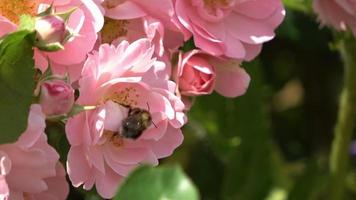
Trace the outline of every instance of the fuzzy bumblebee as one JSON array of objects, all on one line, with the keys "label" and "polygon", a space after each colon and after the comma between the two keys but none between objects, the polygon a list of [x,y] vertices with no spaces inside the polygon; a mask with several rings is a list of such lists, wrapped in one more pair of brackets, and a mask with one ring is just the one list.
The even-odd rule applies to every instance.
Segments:
[{"label": "fuzzy bumblebee", "polygon": [[142,135],[143,131],[147,129],[152,123],[152,118],[149,112],[146,110],[138,108],[130,108],[128,115],[128,117],[123,120],[122,123],[122,128],[121,135],[125,138],[136,139],[140,137]]}]

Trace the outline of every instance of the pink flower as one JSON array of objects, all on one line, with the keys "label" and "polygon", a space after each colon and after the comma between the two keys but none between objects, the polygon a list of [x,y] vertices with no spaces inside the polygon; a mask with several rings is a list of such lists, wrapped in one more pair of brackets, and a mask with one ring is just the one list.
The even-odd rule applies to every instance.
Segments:
[{"label": "pink flower", "polygon": [[77,10],[70,15],[67,27],[78,35],[64,45],[64,50],[58,51],[59,52],[44,53],[45,57],[48,56],[51,61],[58,64],[65,65],[77,64],[85,60],[88,52],[92,50],[97,39],[97,34],[101,29],[103,25],[104,20],[102,15],[99,9],[96,5],[92,0],[70,0],[66,1],[56,0],[41,0],[42,4],[43,3],[51,4],[52,2],[56,12],[65,12],[69,9],[77,7]]},{"label": "pink flower", "polygon": [[314,11],[318,13],[320,21],[324,24],[334,27],[337,31],[345,31],[348,29],[352,30],[354,36],[356,36],[356,1],[352,0],[314,0],[313,5]]},{"label": "pink flower", "polygon": [[192,51],[180,56],[180,60],[177,67],[179,72],[178,77],[179,89],[181,94],[191,96],[196,96],[200,95],[209,94],[213,91],[215,84],[215,78],[216,74],[215,69],[203,56],[196,55],[199,51]]},{"label": "pink flower", "polygon": [[[152,56],[154,51],[148,39],[141,39],[130,44],[126,41],[122,41],[117,47],[106,44],[100,46],[99,50],[92,53],[85,63],[79,83],[80,96],[77,103],[81,105],[96,106],[94,110],[86,111],[69,119],[66,126],[66,134],[71,146],[68,156],[67,167],[70,180],[75,187],[82,185],[84,189],[89,190],[95,183],[98,193],[105,198],[112,198],[122,180],[129,172],[142,163],[158,164],[158,159],[169,156],[182,142],[183,137],[180,129],[186,121],[183,111],[185,105],[174,94],[175,84],[162,77],[166,77],[164,63],[155,60]],[[145,117],[152,119],[141,122],[146,124],[141,134],[137,133],[137,139],[125,137],[124,127],[132,109],[140,110],[145,113]]]},{"label": "pink flower", "polygon": [[19,21],[18,16],[24,14],[28,14],[33,16],[45,10],[52,3],[57,13],[66,12],[71,9],[76,8],[75,12],[72,13],[69,18],[66,29],[70,29],[74,33],[74,37],[66,42],[63,50],[55,52],[42,52],[37,49],[35,51],[35,59],[36,67],[44,71],[48,65],[47,59],[50,60],[54,72],[60,72],[61,74],[68,73],[73,83],[78,77],[77,71],[81,71],[82,64],[85,60],[89,52],[93,49],[98,37],[98,33],[104,25],[104,18],[98,6],[91,0],[28,0],[24,1],[2,0],[0,2],[0,36],[10,32],[16,30]]},{"label": "pink flower", "polygon": [[178,65],[176,81],[179,86],[179,90],[182,95],[193,96],[209,94],[215,89],[220,94],[227,97],[235,97],[243,95],[245,93],[250,81],[249,75],[239,66],[240,62],[229,59],[219,58],[210,55],[199,50],[193,50],[184,54],[180,54]]},{"label": "pink flower", "polygon": [[118,39],[123,40],[133,41],[146,36],[155,46],[156,55],[160,57],[162,56],[165,50],[172,49],[177,49],[183,42],[183,36],[173,22],[174,9],[171,1],[163,1],[155,0],[151,1],[131,0],[99,0],[97,3],[101,5],[106,17],[105,25],[101,34],[103,41],[109,43]]},{"label": "pink flower", "polygon": [[280,0],[223,0],[219,1],[205,0],[174,0],[175,4],[175,9],[177,17],[177,21],[181,24],[181,28],[185,35],[186,40],[193,36],[194,40],[196,46],[204,51],[216,56],[220,56],[224,55],[228,57],[246,60],[251,60],[259,54],[263,43],[268,41],[275,37],[274,31],[284,18],[285,12]]},{"label": "pink flower", "polygon": [[42,83],[41,86],[40,100],[39,101],[42,108],[44,114],[47,116],[62,115],[68,113],[72,108],[74,104],[74,90],[69,84],[62,80],[50,80]]},{"label": "pink flower", "polygon": [[[41,199],[42,195],[46,194],[52,197],[51,199],[65,199],[69,191],[68,186],[65,180],[65,172],[56,169],[59,157],[56,151],[51,146],[47,144],[47,139],[44,132],[45,124],[45,117],[41,111],[41,107],[38,105],[32,105],[28,121],[28,126],[26,130],[14,144],[4,144],[0,145],[0,198],[8,200],[37,199]],[[60,187],[58,188],[51,188],[53,187]]]}]

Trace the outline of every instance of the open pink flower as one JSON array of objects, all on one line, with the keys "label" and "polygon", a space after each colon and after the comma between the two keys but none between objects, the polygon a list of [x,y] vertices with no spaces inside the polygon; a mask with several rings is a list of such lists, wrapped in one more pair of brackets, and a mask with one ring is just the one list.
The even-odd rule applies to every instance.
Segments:
[{"label": "open pink flower", "polygon": [[35,53],[35,60],[37,68],[38,66],[43,72],[48,65],[47,58],[51,61],[52,70],[56,73],[62,75],[67,73],[71,79],[71,82],[76,81],[79,77],[79,73],[89,52],[92,51],[97,41],[98,33],[104,25],[104,18],[98,6],[91,0],[70,0],[66,1],[58,0],[39,0],[43,3],[39,9],[41,11],[52,3],[57,13],[58,12],[65,12],[73,8],[77,8],[70,16],[67,25],[67,29],[70,29],[74,33],[74,37],[64,44],[64,50],[53,52],[44,52],[36,50]]},{"label": "open pink flower", "polygon": [[354,36],[356,36],[356,0],[313,0],[313,5],[314,11],[318,13],[319,18],[322,23],[333,27],[339,31],[345,31],[348,29],[352,30]]},{"label": "open pink flower", "polygon": [[182,30],[185,34],[186,40],[193,36],[195,45],[204,51],[216,56],[220,56],[224,55],[228,57],[246,60],[251,60],[259,54],[263,43],[272,39],[275,35],[274,31],[284,18],[285,12],[280,0],[223,0],[219,1],[205,0],[174,0],[177,20],[181,25]]},{"label": "open pink flower", "polygon": [[[113,198],[119,184],[128,173],[141,163],[158,164],[158,159],[168,156],[182,143],[183,137],[180,129],[186,121],[183,111],[185,105],[174,94],[175,84],[162,77],[166,77],[164,63],[156,61],[152,56],[154,51],[149,40],[141,39],[130,44],[126,41],[121,42],[117,47],[107,44],[101,45],[98,51],[93,52],[88,58],[84,66],[79,84],[80,96],[77,103],[86,106],[96,106],[96,109],[83,112],[69,119],[66,128],[67,137],[71,146],[68,156],[67,166],[70,179],[75,187],[82,186],[89,191],[95,183],[98,192],[103,198]],[[145,110],[152,119],[152,123],[135,139],[125,137],[123,133],[123,121],[128,117],[130,109],[138,109]]]},{"label": "open pink flower", "polygon": [[163,1],[155,0],[151,1],[131,0],[99,0],[98,2],[102,7],[103,12],[107,18],[101,35],[102,37],[102,42],[107,42],[109,43],[115,39],[133,41],[143,37],[149,38],[155,46],[156,56],[162,56],[165,50],[178,48],[183,42],[183,36],[173,22],[174,9],[171,1]]},{"label": "open pink flower", "polygon": [[209,94],[214,90],[215,90],[222,95],[228,97],[236,97],[244,94],[250,82],[250,78],[243,68],[241,68],[239,62],[228,59],[220,58],[212,56],[200,50],[193,50],[184,54],[180,53],[179,60],[177,67],[177,77],[175,78],[179,87],[179,91],[182,95],[195,96]]},{"label": "open pink flower", "polygon": [[60,200],[65,199],[69,191],[65,178],[65,172],[56,169],[59,157],[56,151],[51,146],[47,144],[47,139],[44,132],[45,124],[45,117],[41,111],[41,107],[38,105],[32,105],[28,121],[28,126],[24,133],[20,137],[17,142],[10,144],[6,144],[0,145],[0,198],[8,200],[36,199],[40,200],[45,193],[52,198],[45,198],[47,199]]},{"label": "open pink flower", "polygon": [[65,12],[72,8],[78,8],[70,16],[67,26],[77,35],[71,40],[67,42],[64,46],[64,50],[48,53],[44,53],[51,61],[57,64],[63,65],[67,65],[76,64],[81,62],[85,60],[88,52],[90,52],[93,48],[97,39],[97,34],[101,29],[103,25],[104,21],[103,17],[99,9],[95,3],[91,0],[70,0],[66,1],[58,0],[41,0],[41,3],[47,3],[49,6],[52,2],[55,8],[56,12]]},{"label": "open pink flower", "polygon": [[98,6],[91,0],[32,0],[22,1],[2,0],[0,3],[0,36],[16,30],[18,23],[18,15],[27,14],[34,16],[38,13],[44,11],[49,5],[53,4],[55,11],[59,13],[62,12],[66,12],[71,9],[76,8],[76,9],[70,16],[66,29],[70,29],[74,34],[74,37],[65,43],[64,49],[56,52],[43,52],[36,49],[35,52],[35,60],[36,66],[44,72],[48,65],[47,59],[50,60],[54,72],[63,74],[68,73],[71,78],[74,79],[78,78],[78,71],[81,71],[82,64],[85,60],[89,52],[93,49],[98,37],[98,33],[104,25],[104,18]]}]

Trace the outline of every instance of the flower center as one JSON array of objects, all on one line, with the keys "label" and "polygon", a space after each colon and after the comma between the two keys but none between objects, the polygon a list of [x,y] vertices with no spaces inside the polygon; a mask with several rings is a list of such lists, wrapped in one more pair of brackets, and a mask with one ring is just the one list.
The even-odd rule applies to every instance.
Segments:
[{"label": "flower center", "polygon": [[105,22],[101,32],[102,43],[110,43],[116,39],[127,35],[127,31],[126,26],[127,26],[129,22],[126,20],[117,20],[109,18],[105,18]]},{"label": "flower center", "polygon": [[214,8],[221,6],[227,6],[229,4],[229,0],[203,0],[205,5],[205,6],[209,7]]},{"label": "flower center", "polygon": [[109,130],[104,130],[104,137],[108,138],[107,139],[107,141],[111,142],[115,147],[122,147],[124,144],[123,138],[118,132],[114,132]]},{"label": "flower center", "polygon": [[126,0],[105,0],[102,4],[102,6],[108,9],[114,8],[115,7],[124,2]]},{"label": "flower center", "polygon": [[19,20],[19,16],[23,15],[24,14],[35,16],[37,13],[37,9],[39,4],[38,0],[0,0],[0,15],[4,16],[5,17],[11,21],[16,24],[18,24]]},{"label": "flower center", "polygon": [[109,100],[110,100],[118,104],[125,106],[137,107],[138,104],[137,99],[138,97],[139,99],[139,95],[134,87],[128,87],[116,92],[115,92],[110,95],[104,99],[105,102]]}]

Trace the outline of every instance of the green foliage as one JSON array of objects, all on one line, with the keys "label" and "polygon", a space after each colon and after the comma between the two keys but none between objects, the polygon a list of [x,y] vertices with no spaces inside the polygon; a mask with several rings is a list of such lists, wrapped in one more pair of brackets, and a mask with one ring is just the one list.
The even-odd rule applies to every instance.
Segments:
[{"label": "green foliage", "polygon": [[126,180],[121,187],[119,191],[114,200],[133,200],[131,199],[140,200],[198,200],[199,198],[198,193],[196,189],[188,178],[184,174],[180,167],[160,167],[154,168],[147,166],[143,166],[134,171]]},{"label": "green foliage", "polygon": [[310,160],[312,161],[309,161],[303,174],[297,177],[294,185],[291,189],[288,198],[290,200],[301,200],[299,199],[308,200],[321,199],[325,199],[326,197],[322,197],[321,194],[323,192],[325,193],[326,184],[328,179],[327,171],[320,166],[319,165],[315,160]]},{"label": "green foliage", "polygon": [[283,0],[284,5],[288,8],[294,10],[303,12],[307,14],[311,14],[313,12],[312,7],[312,0]]},{"label": "green foliage", "polygon": [[0,131],[1,129],[0,139],[1,143],[10,142],[15,141],[18,137],[26,128],[29,109],[32,102],[34,87],[34,77],[35,69],[34,71],[33,51],[32,46],[34,41],[35,33],[25,30],[10,34],[4,38],[0,44],[0,91],[1,95],[0,102]]},{"label": "green foliage", "polygon": [[191,50],[196,49],[194,42],[193,36],[192,38],[191,38],[187,41],[186,41],[182,47],[179,49],[183,52],[187,52]]}]

